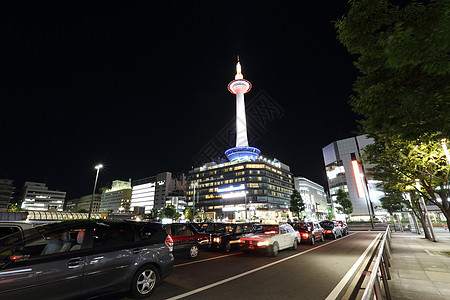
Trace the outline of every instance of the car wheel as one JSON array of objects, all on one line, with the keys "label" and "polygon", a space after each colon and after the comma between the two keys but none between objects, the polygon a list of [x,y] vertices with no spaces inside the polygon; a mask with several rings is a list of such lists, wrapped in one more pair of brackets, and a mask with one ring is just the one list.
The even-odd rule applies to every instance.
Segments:
[{"label": "car wheel", "polygon": [[294,250],[298,249],[297,248],[297,239],[294,239],[293,245],[291,249]]},{"label": "car wheel", "polygon": [[314,236],[312,236],[310,241],[310,245],[314,245],[315,244],[315,240]]},{"label": "car wheel", "polygon": [[199,251],[199,249],[197,245],[192,245],[189,250],[189,256],[190,258],[194,258],[198,257]]},{"label": "car wheel", "polygon": [[130,290],[131,293],[134,298],[139,298],[139,299],[147,297],[152,294],[154,290],[160,279],[159,273],[155,266],[149,265],[145,265],[139,269],[135,274],[132,279]]},{"label": "car wheel", "polygon": [[275,257],[277,256],[279,251],[279,247],[277,242],[276,242],[272,245],[272,249],[271,254],[274,258]]}]

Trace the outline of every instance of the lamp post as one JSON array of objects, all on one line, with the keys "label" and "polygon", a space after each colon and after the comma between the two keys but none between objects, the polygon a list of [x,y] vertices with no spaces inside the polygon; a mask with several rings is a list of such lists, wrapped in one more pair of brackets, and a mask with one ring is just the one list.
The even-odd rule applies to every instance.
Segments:
[{"label": "lamp post", "polygon": [[92,211],[92,210],[94,199],[96,188],[97,183],[100,169],[104,166],[101,164],[99,164],[95,166],[96,171],[97,169],[95,180],[93,192],[91,201],[90,206],[89,212],[88,219],[90,219]]}]

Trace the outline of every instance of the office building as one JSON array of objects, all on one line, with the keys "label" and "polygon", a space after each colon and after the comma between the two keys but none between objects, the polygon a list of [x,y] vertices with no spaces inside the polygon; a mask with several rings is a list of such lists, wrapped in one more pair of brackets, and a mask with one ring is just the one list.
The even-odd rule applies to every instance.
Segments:
[{"label": "office building", "polygon": [[[66,200],[64,210],[68,212],[70,212],[89,211],[91,203],[92,197],[92,195],[86,195],[79,198],[68,200]],[[94,198],[92,208],[92,212],[99,212],[101,200],[101,194],[94,194]]]},{"label": "office building", "polygon": [[305,209],[303,213],[306,219],[313,220],[322,220],[327,218],[328,212],[328,206],[326,194],[324,188],[320,185],[304,177],[295,177],[294,180],[295,189],[299,191],[302,198],[305,204]]},{"label": "office building", "polygon": [[114,213],[127,213],[130,211],[131,195],[132,190],[131,185],[131,179],[128,181],[115,180],[112,183],[111,189],[107,189],[102,193],[100,205],[99,212],[104,212],[111,211]]},{"label": "office building", "polygon": [[24,183],[22,201],[22,209],[29,211],[63,211],[63,208],[65,200],[66,192],[59,191],[53,190],[49,190],[45,183],[28,182],[28,181]]},{"label": "office building", "polygon": [[184,190],[185,182],[185,175],[182,174],[176,178],[171,172],[163,172],[153,176],[147,177],[142,179],[134,180],[132,186],[132,193],[130,209],[137,214],[148,213],[154,208],[160,210],[166,206],[166,198],[173,190]]},{"label": "office building", "polygon": [[2,210],[6,210],[11,202],[12,198],[13,200],[13,195],[15,187],[13,185],[14,180],[4,179],[0,179],[0,211]]},{"label": "office building", "polygon": [[353,137],[333,142],[322,149],[328,182],[328,186],[333,205],[336,198],[337,191],[341,189],[348,193],[349,197],[353,205],[352,219],[358,219],[369,220],[369,214],[376,215],[385,215],[386,213],[381,207],[380,199],[384,194],[375,186],[378,182],[367,176],[366,170],[370,169],[371,165],[365,164],[361,161],[361,156],[366,146],[373,143],[373,140],[363,135]]}]

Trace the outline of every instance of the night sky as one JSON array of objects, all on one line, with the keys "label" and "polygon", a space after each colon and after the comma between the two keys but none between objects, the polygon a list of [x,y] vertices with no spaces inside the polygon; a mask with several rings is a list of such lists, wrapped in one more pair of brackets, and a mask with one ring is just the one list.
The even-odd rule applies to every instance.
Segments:
[{"label": "night sky", "polygon": [[[261,149],[264,156],[275,158],[289,165],[295,176],[303,176],[327,187],[321,149],[333,141],[353,136],[357,128],[356,115],[352,113],[348,101],[357,73],[352,57],[338,41],[332,23],[349,9],[344,1],[297,1],[293,4],[228,2],[203,4],[192,1],[174,2],[143,2],[123,1],[120,6],[112,2],[92,2],[84,6],[75,1],[39,1],[21,2],[2,6],[2,25],[1,106],[0,122],[1,132],[0,178],[14,179],[16,188],[21,188],[24,181],[46,182],[49,188],[66,191],[69,199],[92,193],[96,163],[104,163],[99,179],[99,186],[109,186],[112,180],[138,179],[166,171],[185,172],[196,166],[202,153],[211,153],[210,144],[222,147],[221,153],[234,145],[233,141],[224,147],[224,132],[229,133],[235,114],[235,96],[227,92],[227,84],[234,79],[236,56],[240,56],[244,78],[252,82],[253,88],[246,96],[247,105],[254,104],[252,111],[260,111],[259,117],[248,120],[251,144]],[[261,112],[261,103],[265,104],[266,110]]]}]

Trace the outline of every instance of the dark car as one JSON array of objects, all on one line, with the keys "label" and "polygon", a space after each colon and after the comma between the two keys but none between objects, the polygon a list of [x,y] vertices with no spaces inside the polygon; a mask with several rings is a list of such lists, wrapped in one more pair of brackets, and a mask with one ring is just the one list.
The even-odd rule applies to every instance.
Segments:
[{"label": "dark car", "polygon": [[209,242],[209,234],[203,233],[199,233],[192,224],[188,223],[173,223],[163,225],[167,233],[172,237],[174,245],[174,256],[177,257],[180,255],[187,255],[191,258],[196,258],[199,253],[199,249],[207,249]]},{"label": "dark car", "polygon": [[301,242],[308,243],[312,245],[314,245],[316,241],[324,241],[324,237],[323,230],[319,223],[317,222],[294,222],[296,223],[292,223],[293,228],[300,233],[301,241]]},{"label": "dark car", "polygon": [[252,223],[209,223],[205,231],[210,234],[210,240],[209,249],[220,249],[226,252],[229,252],[233,249],[239,249],[239,240],[242,235],[252,233],[254,230]]},{"label": "dark car", "polygon": [[321,221],[320,224],[324,231],[324,236],[327,237],[334,239],[336,239],[343,236],[343,232],[342,227],[340,227],[336,221],[330,221],[326,220],[328,221]]},{"label": "dark car", "polygon": [[342,227],[344,237],[346,234],[347,236],[349,232],[347,223],[344,221],[337,221],[338,225],[341,227]]},{"label": "dark car", "polygon": [[142,298],[150,295],[160,280],[168,275],[173,267],[173,239],[166,233],[161,224],[141,222],[103,220],[72,220],[40,226],[24,230],[23,235],[19,232],[7,235],[0,239],[0,299],[25,299],[33,296],[44,299],[86,298],[121,291],[130,291],[135,298]]},{"label": "dark car", "polygon": [[194,223],[189,223],[193,226],[194,226],[197,231],[197,232],[202,233],[204,233],[207,227],[211,222],[206,222],[198,223],[192,222]]}]

